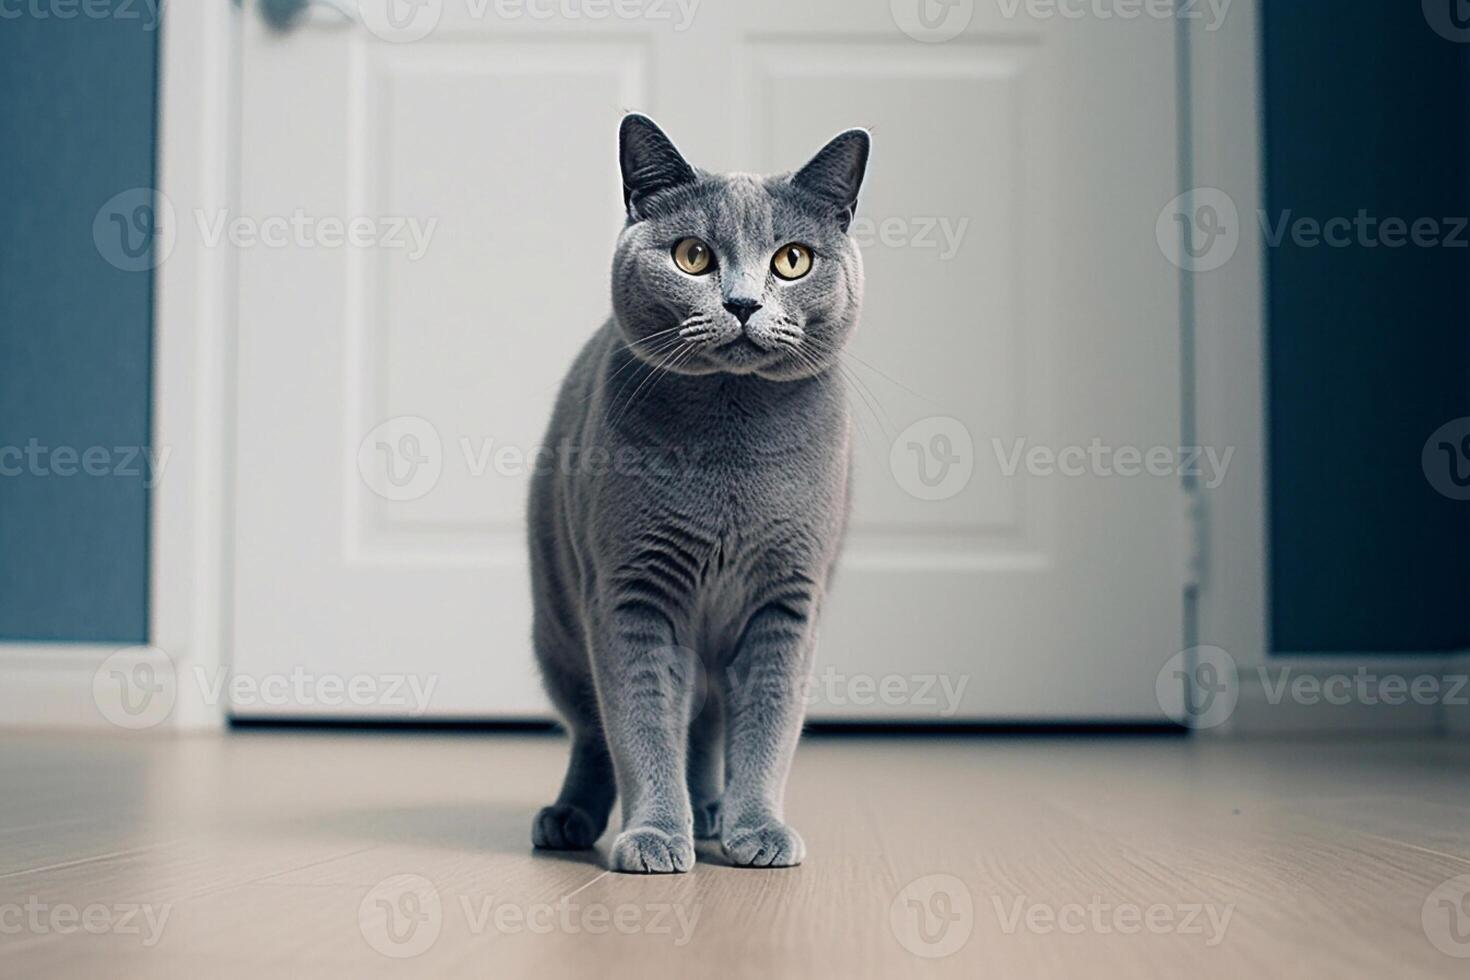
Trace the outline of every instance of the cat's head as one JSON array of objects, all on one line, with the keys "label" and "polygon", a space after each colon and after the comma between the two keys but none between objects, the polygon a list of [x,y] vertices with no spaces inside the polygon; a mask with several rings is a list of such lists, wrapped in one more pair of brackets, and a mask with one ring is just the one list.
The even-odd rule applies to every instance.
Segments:
[{"label": "cat's head", "polygon": [[684,374],[754,374],[773,380],[792,380],[821,372],[834,361],[858,320],[863,278],[860,253],[848,233],[869,152],[869,133],[857,128],[840,133],[795,173],[767,176],[707,173],[692,167],[651,119],[630,113],[620,127],[620,161],[628,221],[618,241],[613,267],[612,294],[616,322],[636,355],[650,363]]}]

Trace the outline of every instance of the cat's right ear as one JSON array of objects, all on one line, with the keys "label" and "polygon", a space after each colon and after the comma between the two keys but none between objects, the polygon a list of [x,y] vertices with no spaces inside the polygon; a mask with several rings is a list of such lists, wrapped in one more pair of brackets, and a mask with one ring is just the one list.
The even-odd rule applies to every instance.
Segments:
[{"label": "cat's right ear", "polygon": [[653,120],[641,114],[630,113],[623,118],[619,132],[619,158],[622,177],[624,202],[630,219],[639,220],[638,203],[649,195],[695,181],[696,173]]}]

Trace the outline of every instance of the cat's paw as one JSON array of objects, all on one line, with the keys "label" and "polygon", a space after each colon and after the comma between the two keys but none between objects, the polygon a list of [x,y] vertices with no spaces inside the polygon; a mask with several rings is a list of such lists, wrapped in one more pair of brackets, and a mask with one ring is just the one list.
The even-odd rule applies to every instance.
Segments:
[{"label": "cat's paw", "polygon": [[721,824],[721,801],[717,799],[705,804],[695,803],[693,807],[694,827],[694,838],[701,840],[716,839],[720,836]]},{"label": "cat's paw", "polygon": [[534,847],[555,850],[578,850],[591,848],[601,833],[605,824],[600,825],[585,811],[573,805],[555,804],[541,808],[534,820],[532,834]]},{"label": "cat's paw", "polygon": [[777,820],[771,819],[759,824],[731,827],[722,839],[722,851],[732,865],[752,867],[787,867],[799,865],[805,857],[805,845],[799,834],[792,828]]},{"label": "cat's paw", "polygon": [[652,827],[644,826],[623,831],[615,838],[611,854],[611,870],[629,873],[681,873],[689,871],[696,861],[692,839],[682,834],[671,835]]}]

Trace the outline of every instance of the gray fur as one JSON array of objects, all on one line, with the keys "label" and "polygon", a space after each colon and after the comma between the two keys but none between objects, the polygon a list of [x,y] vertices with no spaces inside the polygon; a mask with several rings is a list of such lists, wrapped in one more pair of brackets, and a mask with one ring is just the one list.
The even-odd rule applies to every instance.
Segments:
[{"label": "gray fur", "polygon": [[[615,798],[621,800],[623,829],[612,846],[612,866],[622,872],[683,872],[693,866],[695,837],[719,837],[726,858],[736,865],[787,866],[801,863],[805,844],[783,820],[784,786],[801,728],[817,620],[847,520],[850,460],[847,400],[833,363],[858,319],[863,280],[859,253],[846,233],[867,159],[868,135],[859,129],[841,133],[796,174],[767,177],[707,174],[691,167],[651,120],[630,114],[619,132],[628,221],[617,243],[612,272],[613,316],[588,340],[562,385],[531,492],[529,515],[535,649],[547,690],[572,732],[571,759],[561,794],[534,819],[533,839],[538,848],[586,848],[602,834]],[[686,235],[708,242],[717,260],[714,272],[692,277],[673,264],[671,248]],[[787,282],[770,271],[774,250],[792,241],[810,246],[816,258],[807,276]],[[760,303],[744,325],[724,304]]]}]

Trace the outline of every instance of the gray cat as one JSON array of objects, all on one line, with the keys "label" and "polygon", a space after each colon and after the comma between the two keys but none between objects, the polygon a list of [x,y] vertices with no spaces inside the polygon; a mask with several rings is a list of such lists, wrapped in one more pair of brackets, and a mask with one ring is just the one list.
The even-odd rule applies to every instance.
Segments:
[{"label": "gray cat", "polygon": [[806,845],[783,818],[784,787],[800,732],[818,616],[847,519],[850,465],[848,405],[834,362],[858,319],[863,281],[860,254],[847,234],[870,147],[864,130],[841,132],[796,174],[767,177],[713,174],[693,169],[651,119],[631,113],[620,124],[620,158],[627,218],[612,264],[613,315],[583,348],[562,385],[531,492],[529,515],[535,650],[549,694],[571,729],[571,758],[559,797],[534,818],[533,843],[544,849],[588,849],[604,831],[615,798],[621,798],[623,828],[611,850],[612,867],[625,872],[685,872],[693,866],[695,838],[720,838],[725,857],[734,865],[779,867],[800,864]]}]

